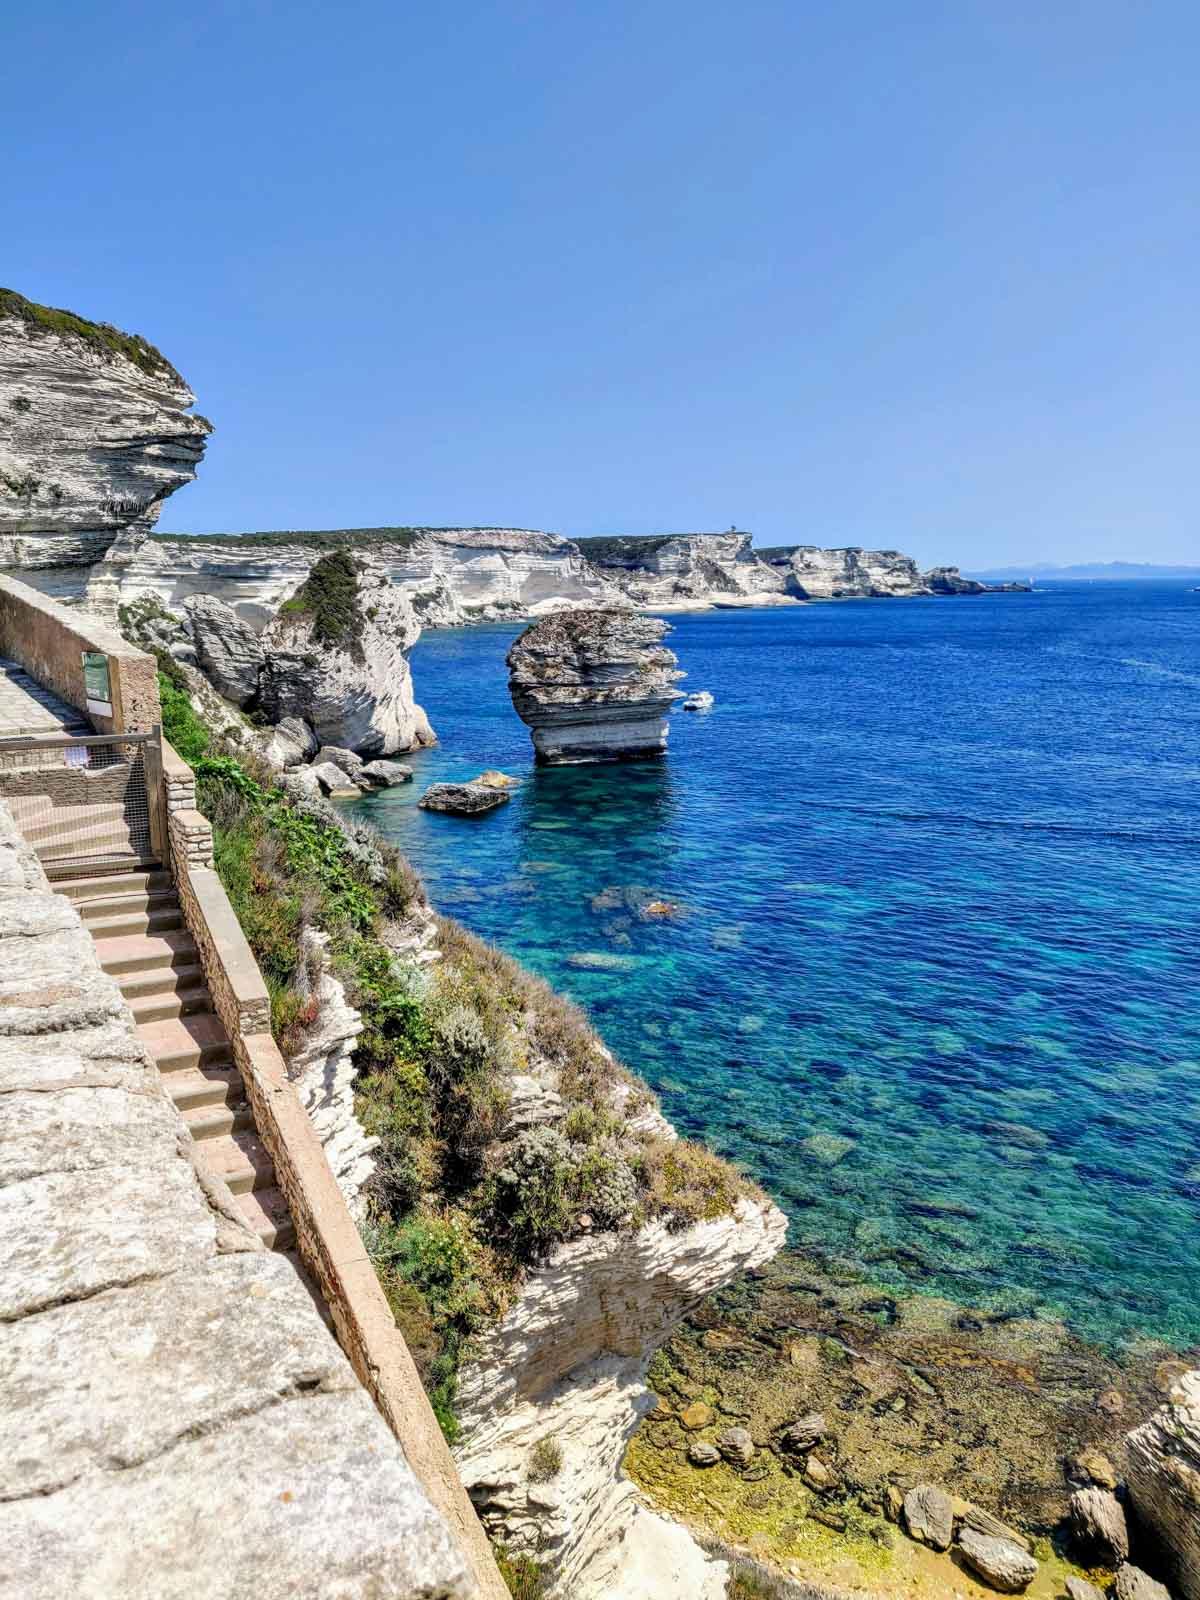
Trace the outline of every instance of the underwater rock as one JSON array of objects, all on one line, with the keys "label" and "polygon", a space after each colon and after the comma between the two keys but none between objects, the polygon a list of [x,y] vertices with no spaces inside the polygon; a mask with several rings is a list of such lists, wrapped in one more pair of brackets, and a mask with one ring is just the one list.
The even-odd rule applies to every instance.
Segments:
[{"label": "underwater rock", "polygon": [[508,802],[509,797],[507,792],[476,783],[438,783],[429,788],[418,803],[420,808],[457,815],[476,815],[488,812]]},{"label": "underwater rock", "polygon": [[1009,1541],[982,1534],[971,1528],[965,1528],[960,1536],[959,1548],[967,1564],[988,1585],[1004,1593],[1018,1593],[1027,1588],[1037,1574],[1038,1564],[1032,1556]]},{"label": "underwater rock", "polygon": [[917,1485],[904,1495],[904,1513],[905,1525],[910,1536],[933,1549],[941,1551],[948,1549],[952,1541],[954,1528],[953,1504],[948,1493],[940,1486],[926,1483]]},{"label": "underwater rock", "polygon": [[716,1442],[721,1455],[733,1465],[748,1466],[755,1455],[755,1447],[750,1433],[744,1427],[731,1427],[721,1434]]},{"label": "underwater rock", "polygon": [[668,735],[668,713],[680,693],[675,687],[677,657],[661,643],[670,627],[660,619],[638,615],[628,610],[589,610],[555,613],[534,624],[519,637],[508,653],[510,694],[518,716],[530,727],[537,760],[545,765],[642,759],[665,754]]},{"label": "underwater rock", "polygon": [[1069,1508],[1073,1531],[1077,1540],[1096,1556],[1099,1564],[1115,1568],[1128,1558],[1129,1552],[1129,1538],[1124,1511],[1112,1491],[1094,1487],[1076,1491],[1071,1497]]},{"label": "underwater rock", "polygon": [[814,1412],[801,1417],[787,1427],[780,1438],[780,1447],[789,1454],[803,1454],[811,1450],[825,1437],[827,1430],[826,1420],[822,1414]]},{"label": "underwater rock", "polygon": [[636,964],[635,957],[600,951],[583,951],[573,953],[567,957],[567,965],[578,970],[613,971],[630,971]]},{"label": "underwater rock", "polygon": [[826,1165],[835,1165],[855,1148],[856,1141],[848,1137],[829,1133],[817,1133],[800,1141],[802,1147],[817,1160]]}]

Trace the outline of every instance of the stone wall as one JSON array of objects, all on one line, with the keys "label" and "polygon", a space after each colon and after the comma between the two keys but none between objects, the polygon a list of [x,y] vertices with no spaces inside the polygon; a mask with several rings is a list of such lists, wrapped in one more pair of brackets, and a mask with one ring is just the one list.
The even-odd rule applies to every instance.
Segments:
[{"label": "stone wall", "polygon": [[[38,682],[87,715],[99,733],[149,731],[162,720],[154,658],[128,644],[115,630],[80,611],[64,607],[14,578],[0,576],[0,656],[19,662]],[[81,657],[84,652],[101,652],[108,657],[111,691],[112,716],[88,712]]]},{"label": "stone wall", "polygon": [[141,1044],[116,982],[99,968],[94,943],[70,901],[51,892],[37,861],[0,804],[0,1574],[0,1589],[23,1600],[60,1600],[63,1594],[215,1600],[237,1590],[261,1600],[338,1595],[346,1600],[464,1600],[478,1593],[455,1542],[285,1256],[267,1252],[193,1160],[194,1145]]},{"label": "stone wall", "polygon": [[[198,946],[215,1009],[225,1029],[253,1111],[257,1132],[273,1161],[277,1183],[287,1199],[301,1256],[316,1282],[331,1317],[338,1341],[430,1498],[457,1536],[483,1600],[505,1600],[508,1593],[422,1386],[414,1362],[396,1325],[360,1236],[271,1033],[269,995],[253,955],[211,862],[211,829],[202,814],[183,806],[169,813],[172,868],[187,926]],[[164,741],[164,775],[170,774],[180,760]]]}]

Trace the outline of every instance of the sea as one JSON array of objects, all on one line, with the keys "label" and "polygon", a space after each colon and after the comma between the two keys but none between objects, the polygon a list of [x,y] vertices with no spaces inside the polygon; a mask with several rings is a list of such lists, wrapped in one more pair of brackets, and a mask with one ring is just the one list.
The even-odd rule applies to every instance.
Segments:
[{"label": "sea", "polygon": [[[441,740],[414,759],[415,781],[355,804],[423,873],[433,902],[583,1003],[608,1045],[652,1085],[679,1131],[705,1141],[753,1175],[789,1214],[791,1245],[864,1270],[874,1281],[1004,1313],[1062,1319],[1084,1337],[1117,1348],[1145,1336],[1183,1346],[1200,1341],[1200,595],[1184,583],[1040,585],[1032,594],[836,603],[673,616],[669,639],[690,689],[713,693],[710,712],[672,714],[669,753],[661,762],[540,769],[509,700],[504,656],[519,627],[490,626],[426,633],[411,656],[416,691]],[[497,767],[523,780],[508,805],[480,819],[422,813],[415,802],[431,781],[468,777]]]}]

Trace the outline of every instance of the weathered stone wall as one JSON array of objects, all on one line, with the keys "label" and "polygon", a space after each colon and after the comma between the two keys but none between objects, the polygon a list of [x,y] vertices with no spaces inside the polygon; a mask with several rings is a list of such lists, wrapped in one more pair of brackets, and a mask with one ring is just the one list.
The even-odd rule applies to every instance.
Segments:
[{"label": "weathered stone wall", "polygon": [[[169,815],[172,867],[186,923],[199,948],[213,1005],[225,1029],[253,1111],[256,1129],[274,1164],[277,1184],[287,1198],[301,1256],[320,1289],[341,1345],[359,1379],[402,1446],[408,1462],[465,1551],[479,1595],[486,1600],[506,1600],[507,1591],[426,1396],[413,1360],[396,1325],[360,1236],[271,1033],[269,996],[256,962],[211,861],[211,829],[200,813],[182,808]],[[164,774],[180,760],[164,743]]]},{"label": "weathered stone wall", "polygon": [[[89,715],[99,733],[148,731],[162,721],[155,660],[129,644],[115,630],[80,611],[64,607],[14,578],[0,576],[0,656],[19,662],[38,682],[51,690],[70,705]],[[108,658],[113,712],[111,718],[88,712],[81,657],[84,651],[104,653]]]},{"label": "weathered stone wall", "polygon": [[27,1600],[60,1600],[63,1594],[211,1600],[237,1592],[268,1600],[337,1594],[345,1600],[464,1600],[477,1592],[455,1542],[333,1339],[287,1257],[264,1251],[193,1163],[194,1146],[141,1043],[115,981],[100,970],[93,942],[68,899],[51,893],[37,861],[0,804],[0,1591]]}]

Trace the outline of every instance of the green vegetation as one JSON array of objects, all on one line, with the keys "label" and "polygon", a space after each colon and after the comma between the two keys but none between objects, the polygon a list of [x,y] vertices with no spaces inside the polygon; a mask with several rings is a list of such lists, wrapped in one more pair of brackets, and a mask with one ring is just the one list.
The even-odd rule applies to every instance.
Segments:
[{"label": "green vegetation", "polygon": [[[167,738],[196,768],[199,807],[214,825],[214,863],[258,961],[271,996],[273,1030],[286,1058],[295,1054],[319,1014],[302,934],[310,927],[328,934],[332,969],[365,1022],[355,1050],[357,1112],[365,1130],[380,1140],[363,1237],[447,1437],[454,1438],[457,1373],[472,1338],[501,1314],[524,1270],[557,1242],[585,1230],[634,1229],[655,1215],[677,1228],[727,1212],[750,1186],[706,1150],[629,1126],[651,1097],[605,1050],[580,1010],[508,958],[448,919],[435,918],[441,961],[430,967],[402,961],[391,948],[431,917],[420,881],[400,854],[366,826],[344,823],[325,801],[295,800],[275,786],[274,774],[212,734],[192,709],[178,664],[164,655],[160,680]],[[562,1099],[561,1124],[509,1129],[512,1078],[531,1073]]]},{"label": "green vegetation", "polygon": [[500,1573],[515,1600],[544,1600],[550,1591],[551,1573],[528,1555],[520,1554],[510,1556],[503,1548],[497,1547],[494,1552]]},{"label": "green vegetation", "polygon": [[348,550],[340,549],[320,558],[311,568],[305,581],[292,597],[279,606],[280,616],[307,615],[313,618],[312,636],[315,641],[335,648],[346,649],[354,642],[360,622],[358,611],[358,564]]},{"label": "green vegetation", "polygon": [[526,1474],[530,1481],[537,1483],[550,1481],[561,1471],[564,1459],[562,1446],[556,1439],[547,1436],[538,1440],[531,1450]]},{"label": "green vegetation", "polygon": [[120,357],[131,362],[148,375],[171,378],[182,383],[180,375],[153,345],[139,335],[125,333],[109,324],[93,322],[69,311],[45,306],[32,302],[13,290],[0,288],[0,319],[19,318],[34,335],[57,335],[74,337],[109,359]]},{"label": "green vegetation", "polygon": [[666,535],[662,536],[600,536],[580,538],[573,541],[588,560],[599,564],[632,562],[661,548],[678,536]]}]

